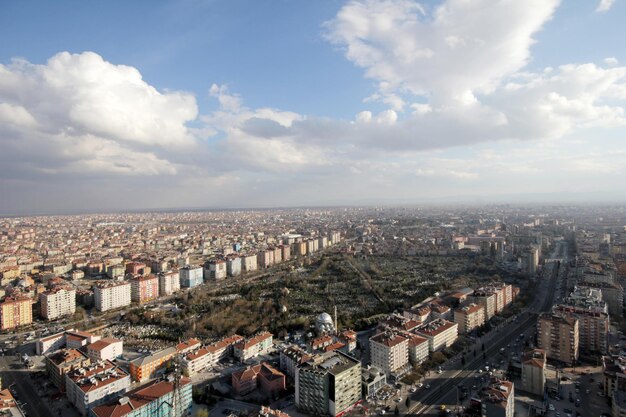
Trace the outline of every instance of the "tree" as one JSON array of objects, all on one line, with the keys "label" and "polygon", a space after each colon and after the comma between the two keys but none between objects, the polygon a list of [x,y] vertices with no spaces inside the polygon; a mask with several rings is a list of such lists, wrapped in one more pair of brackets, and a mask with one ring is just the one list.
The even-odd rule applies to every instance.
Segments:
[{"label": "tree", "polygon": [[466,365],[466,361],[464,355],[461,359],[462,366],[465,366]]},{"label": "tree", "polygon": [[486,360],[486,354],[487,353],[483,352],[483,359]]},{"label": "tree", "polygon": [[483,344],[482,342],[481,349],[484,353],[485,347],[484,342]]},{"label": "tree", "polygon": [[399,409],[397,405],[396,406],[394,412],[394,413],[396,416],[399,415]]},{"label": "tree", "polygon": [[407,397],[406,402],[405,400],[405,405],[408,409],[410,407],[411,401],[410,397]]}]

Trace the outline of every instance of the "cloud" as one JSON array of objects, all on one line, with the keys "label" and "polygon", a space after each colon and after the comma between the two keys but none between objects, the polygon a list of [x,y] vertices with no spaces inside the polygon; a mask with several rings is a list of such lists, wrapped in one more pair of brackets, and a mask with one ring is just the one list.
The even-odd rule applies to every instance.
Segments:
[{"label": "cloud", "polygon": [[612,6],[614,4],[615,0],[600,0],[597,6],[595,11],[598,12],[605,12],[609,10]]},{"label": "cloud", "polygon": [[365,70],[366,76],[379,82],[378,95],[383,98],[396,94],[407,94],[427,97],[436,106],[454,103],[472,103],[476,94],[491,92],[501,80],[525,66],[529,59],[533,36],[553,14],[558,4],[559,0],[531,0],[522,2],[478,0],[470,2],[462,0],[448,0],[427,13],[418,2],[410,0],[352,0],[340,10],[335,18],[325,24],[326,37],[345,52],[346,58]]},{"label": "cloud", "polygon": [[166,155],[188,151],[196,146],[196,138],[187,123],[196,119],[198,112],[195,98],[191,94],[180,92],[161,92],[143,80],[139,71],[133,67],[112,64],[93,52],[77,54],[62,52],[53,56],[43,65],[34,64],[19,58],[8,65],[0,65],[0,141],[3,151],[0,158],[5,164],[6,176],[13,175],[10,171],[25,169],[14,166],[31,167],[31,171],[49,174],[72,173],[142,175],[171,175],[177,172],[175,165]]}]

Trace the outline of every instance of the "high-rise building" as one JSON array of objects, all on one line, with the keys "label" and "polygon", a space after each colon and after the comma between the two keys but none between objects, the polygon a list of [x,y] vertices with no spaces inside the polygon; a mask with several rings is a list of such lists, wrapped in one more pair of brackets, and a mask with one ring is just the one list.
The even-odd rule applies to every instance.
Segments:
[{"label": "high-rise building", "polygon": [[514,382],[497,380],[488,387],[481,391],[481,417],[514,417],[514,405],[515,401],[514,394]]},{"label": "high-rise building", "polygon": [[437,319],[425,325],[419,327],[415,332],[429,340],[429,346],[430,352],[438,351],[450,346],[455,342],[458,337],[458,324],[441,319]]},{"label": "high-rise building", "polygon": [[454,312],[454,321],[458,324],[459,333],[468,333],[484,325],[485,323],[485,311],[482,305],[470,304],[457,308]]},{"label": "high-rise building", "polygon": [[76,310],[76,289],[69,287],[56,287],[52,289],[40,294],[40,307],[42,317],[48,320],[54,320],[60,317],[74,314]]},{"label": "high-rise building", "polygon": [[310,414],[336,416],[352,408],[361,398],[361,367],[359,361],[339,351],[333,351],[316,356],[309,361],[298,366],[296,374],[295,391],[297,409]]},{"label": "high-rise building", "polygon": [[131,286],[131,301],[139,303],[145,303],[156,299],[159,295],[159,283],[158,279],[155,275],[149,274],[151,275],[139,276],[134,277],[130,280]]},{"label": "high-rise building", "polygon": [[203,268],[200,266],[190,266],[188,265],[179,269],[180,279],[180,286],[184,288],[192,288],[197,286],[203,283]]},{"label": "high-rise building", "polygon": [[559,305],[554,308],[554,312],[576,318],[579,322],[579,345],[580,349],[589,352],[604,353],[608,352],[608,339],[610,322],[608,313],[579,306]]},{"label": "high-rise building", "polygon": [[546,352],[547,357],[553,359],[569,364],[573,364],[578,359],[579,353],[579,323],[578,319],[564,315],[552,313],[542,313],[539,317],[537,324],[537,331],[538,347]]},{"label": "high-rise building", "polygon": [[97,310],[101,312],[123,307],[131,304],[131,283],[123,281],[118,282],[110,281],[99,281],[94,287],[94,303]]},{"label": "high-rise building", "polygon": [[522,361],[522,389],[527,392],[540,396],[544,396],[546,377],[545,372],[547,355],[546,357],[546,352],[540,349],[533,349],[524,353]]},{"label": "high-rise building", "polygon": [[174,294],[180,290],[180,276],[178,271],[160,272],[158,276],[159,282],[159,296],[168,296]]},{"label": "high-rise building", "polygon": [[392,331],[380,333],[370,338],[370,351],[371,365],[383,371],[387,376],[397,372],[401,372],[409,365],[409,339]]},{"label": "high-rise building", "polygon": [[5,297],[0,303],[0,330],[6,330],[15,328],[19,326],[27,325],[32,323],[32,300],[27,297]]}]

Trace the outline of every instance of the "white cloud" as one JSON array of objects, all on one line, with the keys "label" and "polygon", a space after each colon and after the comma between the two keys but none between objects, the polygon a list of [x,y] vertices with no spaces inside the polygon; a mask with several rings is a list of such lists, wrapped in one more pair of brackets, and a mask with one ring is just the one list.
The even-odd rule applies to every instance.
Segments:
[{"label": "white cloud", "polygon": [[614,66],[618,65],[619,61],[614,57],[608,57],[604,59],[605,64],[606,64],[610,66]]},{"label": "white cloud", "polygon": [[615,0],[600,0],[595,11],[598,12],[605,12],[609,10],[612,6],[614,4]]},{"label": "white cloud", "polygon": [[432,104],[437,106],[457,102],[471,102],[474,95],[492,91],[502,79],[524,67],[529,59],[533,36],[552,15],[558,4],[559,0],[532,0],[521,2],[482,0],[469,1],[459,0],[446,0],[425,17],[422,5],[412,0],[352,0],[342,8],[334,19],[326,23],[326,36],[333,43],[343,48],[348,59],[364,69],[367,76],[379,81],[382,98],[394,92],[428,97]]},{"label": "white cloud", "polygon": [[137,69],[123,65],[114,65],[93,52],[78,54],[62,52],[53,56],[43,65],[32,64],[24,60],[14,60],[10,65],[0,65],[0,140],[3,150],[3,160],[12,165],[19,163],[27,166],[32,163],[35,171],[51,173],[99,173],[143,175],[174,174],[177,170],[164,154],[189,150],[196,146],[196,137],[186,124],[197,118],[198,111],[195,99],[191,94],[179,92],[162,92],[145,82]]}]

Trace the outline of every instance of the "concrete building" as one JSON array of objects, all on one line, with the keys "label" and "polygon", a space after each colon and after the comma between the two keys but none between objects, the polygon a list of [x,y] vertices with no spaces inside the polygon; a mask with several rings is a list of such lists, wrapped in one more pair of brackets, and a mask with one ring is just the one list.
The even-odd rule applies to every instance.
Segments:
[{"label": "concrete building", "polygon": [[475,304],[470,304],[457,308],[454,312],[454,320],[458,325],[458,329],[461,334],[469,333],[485,324],[485,310],[483,306]]},{"label": "concrete building", "polygon": [[166,271],[158,274],[159,286],[159,296],[168,296],[174,294],[180,290],[180,275],[178,271]]},{"label": "concrete building", "polygon": [[73,315],[76,310],[76,289],[69,287],[57,287],[40,294],[40,305],[42,317],[47,320],[54,320],[64,316]]},{"label": "concrete building", "polygon": [[[175,397],[174,390],[175,388],[174,381],[164,380],[155,380],[120,395],[118,398],[104,404],[97,406],[92,409],[91,416],[96,417],[163,417],[173,415],[177,417],[191,416],[193,403],[192,396],[192,386],[191,381],[187,378],[181,378],[178,384],[178,392]],[[176,402],[177,409],[180,414],[173,414],[172,405]]]},{"label": "concrete building", "polygon": [[578,359],[579,353],[579,322],[577,318],[551,313],[542,313],[539,317],[537,325],[537,331],[538,347],[546,352],[547,357],[553,359],[569,364],[573,364]]},{"label": "concrete building", "polygon": [[241,257],[242,267],[243,271],[247,272],[251,272],[256,270],[258,269],[257,264],[257,255],[255,254],[248,254]]},{"label": "concrete building", "polygon": [[546,352],[540,349],[533,349],[524,353],[522,360],[522,390],[535,395],[543,397],[545,389],[546,379],[546,365],[547,357]]},{"label": "concrete building", "polygon": [[607,303],[610,315],[617,317],[621,317],[623,313],[624,303],[624,293],[622,285],[618,282],[611,283],[601,282],[592,283],[590,282],[581,282],[576,285],[582,288],[586,288],[599,289],[602,294],[603,300]]},{"label": "concrete building", "polygon": [[99,311],[103,312],[127,306],[131,304],[131,283],[123,281],[119,282],[105,281],[100,281],[93,287],[95,308]]},{"label": "concrete building", "polygon": [[131,301],[141,304],[157,299],[159,295],[159,283],[158,279],[155,275],[149,274],[151,275],[137,276],[131,279],[130,278],[131,290]]},{"label": "concrete building", "polygon": [[286,244],[280,246],[281,253],[281,257],[283,262],[289,261],[291,257],[291,252],[290,245]]},{"label": "concrete building", "polygon": [[76,349],[61,349],[44,357],[44,362],[47,374],[50,380],[61,392],[65,392],[65,374],[71,370],[81,368],[91,363],[90,359],[83,353]]},{"label": "concrete building", "polygon": [[383,332],[374,336],[369,339],[370,345],[370,357],[372,366],[378,368],[387,375],[398,373],[403,373],[406,369],[409,363],[409,339],[399,334],[392,332]]},{"label": "concrete building", "polygon": [[481,289],[479,290],[475,290],[474,293],[467,298],[470,303],[474,303],[483,306],[484,312],[485,321],[489,321],[497,312],[498,302],[498,297],[496,293],[487,290]]},{"label": "concrete building", "polygon": [[268,332],[262,332],[253,337],[246,340],[241,340],[233,345],[233,353],[236,359],[242,362],[244,362],[259,355],[267,354],[273,346],[273,335]]},{"label": "concrete building", "polygon": [[363,396],[367,398],[377,393],[382,387],[386,385],[386,374],[378,369],[374,367],[369,366],[362,369],[362,390]]},{"label": "concrete building", "polygon": [[413,365],[417,365],[422,363],[428,359],[429,355],[429,341],[427,338],[423,337],[410,333],[405,335],[409,338],[409,351],[408,349],[409,356],[409,360]]},{"label": "concrete building", "polygon": [[110,401],[120,394],[125,393],[130,385],[130,377],[126,372],[109,361],[104,361],[85,366],[71,371],[65,375],[66,385],[66,394],[68,399],[83,416],[87,416],[94,407]]},{"label": "concrete building", "polygon": [[108,360],[112,361],[122,356],[123,352],[123,341],[115,338],[104,338],[88,345],[87,346],[87,355],[92,362],[104,361]]},{"label": "concrete building", "polygon": [[208,273],[209,271],[208,277],[210,280],[217,281],[225,279],[227,275],[227,265],[226,261],[220,259],[216,259],[208,262]]},{"label": "concrete building", "polygon": [[234,277],[239,276],[242,272],[242,261],[241,257],[237,256],[229,256],[226,260],[226,267],[228,276]]},{"label": "concrete building", "polygon": [[27,297],[5,297],[0,304],[0,330],[6,330],[13,329],[19,326],[28,325],[32,323],[32,300]]},{"label": "concrete building", "polygon": [[250,366],[242,370],[237,371],[231,374],[231,381],[235,395],[240,396],[246,395],[254,391],[258,388],[265,396],[270,397],[277,395],[286,390],[286,380],[285,375],[273,367],[268,363],[265,362],[257,365]]},{"label": "concrete building", "polygon": [[156,352],[152,354],[140,357],[131,361],[130,362],[129,371],[134,382],[144,382],[157,376],[165,371],[165,366],[177,353],[176,347],[169,347]]},{"label": "concrete building", "polygon": [[299,365],[296,374],[295,400],[297,408],[301,411],[309,414],[337,416],[353,407],[361,398],[361,367],[359,361],[339,351],[333,351],[316,356],[306,363]]},{"label": "concrete building", "polygon": [[481,417],[513,417],[515,411],[514,384],[510,381],[501,381],[497,380],[488,387],[481,391]]},{"label": "concrete building", "polygon": [[46,355],[62,348],[66,346],[65,332],[55,334],[39,339],[36,343],[36,355]]},{"label": "concrete building", "polygon": [[233,335],[207,346],[192,350],[186,353],[181,359],[183,369],[187,372],[187,375],[192,376],[210,367],[214,367],[220,361],[228,357],[232,357],[234,353],[234,345],[244,340],[240,335]]},{"label": "concrete building", "polygon": [[458,325],[459,324],[440,319],[436,319],[429,323],[421,326],[416,330],[416,334],[423,336],[429,341],[429,349],[431,353],[452,346],[458,337]]},{"label": "concrete building", "polygon": [[556,313],[573,317],[579,320],[579,346],[581,350],[592,353],[608,353],[609,330],[610,322],[608,313],[601,311],[576,306],[558,305],[552,310]]},{"label": "concrete building", "polygon": [[296,371],[298,366],[312,359],[311,355],[297,345],[291,345],[286,348],[280,351],[280,370],[290,377],[295,378]]},{"label": "concrete building", "polygon": [[203,268],[199,266],[191,266],[187,265],[179,269],[180,281],[180,286],[184,288],[193,288],[198,286],[203,283]]},{"label": "concrete building", "polygon": [[274,253],[273,249],[267,249],[265,250],[260,250],[257,254],[258,267],[261,268],[268,268],[274,264]]}]

